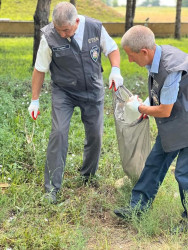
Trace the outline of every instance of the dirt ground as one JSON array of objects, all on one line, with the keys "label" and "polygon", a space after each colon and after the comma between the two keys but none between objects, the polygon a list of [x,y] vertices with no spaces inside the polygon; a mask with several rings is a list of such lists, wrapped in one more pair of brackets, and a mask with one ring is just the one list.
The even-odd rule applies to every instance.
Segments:
[{"label": "dirt ground", "polygon": [[145,242],[143,242],[142,238],[139,242],[139,240],[135,238],[137,233],[133,230],[129,224],[117,218],[111,216],[113,215],[108,212],[106,212],[103,218],[99,218],[96,222],[96,217],[92,224],[98,224],[101,229],[102,227],[102,231],[100,236],[98,232],[92,232],[94,233],[93,237],[89,239],[86,250],[122,250],[120,249],[127,250],[135,250],[139,249],[148,250],[172,250],[183,249],[176,246],[168,246],[162,239]]}]

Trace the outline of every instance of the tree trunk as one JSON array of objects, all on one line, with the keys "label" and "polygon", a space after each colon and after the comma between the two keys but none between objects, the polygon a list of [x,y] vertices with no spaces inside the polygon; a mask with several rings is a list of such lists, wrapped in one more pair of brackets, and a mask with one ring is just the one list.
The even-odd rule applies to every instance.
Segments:
[{"label": "tree trunk", "polygon": [[181,12],[182,0],[177,0],[176,10],[176,14],[175,29],[175,33],[174,35],[175,39],[180,39],[181,37]]},{"label": "tree trunk", "polygon": [[125,31],[126,31],[133,26],[133,23],[135,14],[136,4],[136,0],[127,0],[126,11],[125,26]]},{"label": "tree trunk", "polygon": [[38,0],[36,10],[34,16],[34,37],[33,54],[33,59],[32,66],[34,66],[36,59],[36,57],[40,41],[41,36],[41,32],[40,29],[46,25],[48,24],[49,15],[50,11],[50,8],[51,0]]},{"label": "tree trunk", "polygon": [[[135,9],[136,9],[136,0],[134,0],[132,1],[132,22],[134,21],[134,17],[135,17]],[[133,23],[132,23],[133,24]]]},{"label": "tree trunk", "polygon": [[74,5],[76,8],[76,0],[70,0],[70,3]]}]

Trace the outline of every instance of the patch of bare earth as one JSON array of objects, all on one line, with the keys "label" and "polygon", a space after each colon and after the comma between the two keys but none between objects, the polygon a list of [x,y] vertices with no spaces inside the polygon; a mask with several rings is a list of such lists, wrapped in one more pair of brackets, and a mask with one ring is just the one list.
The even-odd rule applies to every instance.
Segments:
[{"label": "patch of bare earth", "polygon": [[115,219],[111,213],[112,212],[106,212],[105,211],[104,216],[100,216],[100,218],[91,218],[94,228],[98,228],[98,230],[91,233],[94,234],[90,238],[87,244],[87,250],[104,250],[102,249],[111,250],[122,250],[120,249],[127,250],[139,249],[148,250],[155,250],[159,249],[164,250],[169,248],[162,240],[158,241],[154,241],[147,243],[145,243],[135,239],[136,233],[131,227],[130,224],[116,218]]}]

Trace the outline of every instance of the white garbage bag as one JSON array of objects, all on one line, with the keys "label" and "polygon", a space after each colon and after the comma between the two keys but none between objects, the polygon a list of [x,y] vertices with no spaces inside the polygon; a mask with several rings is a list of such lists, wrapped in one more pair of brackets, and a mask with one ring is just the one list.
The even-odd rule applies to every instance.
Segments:
[{"label": "white garbage bag", "polygon": [[127,104],[130,97],[133,96],[131,92],[123,86],[118,88],[118,90],[114,93],[113,98],[114,114],[116,129],[119,151],[123,169],[126,175],[132,180],[136,181],[139,177],[143,169],[147,157],[150,152],[151,148],[150,135],[149,120],[147,117],[146,119],[140,118],[141,114],[137,111],[132,111]]}]

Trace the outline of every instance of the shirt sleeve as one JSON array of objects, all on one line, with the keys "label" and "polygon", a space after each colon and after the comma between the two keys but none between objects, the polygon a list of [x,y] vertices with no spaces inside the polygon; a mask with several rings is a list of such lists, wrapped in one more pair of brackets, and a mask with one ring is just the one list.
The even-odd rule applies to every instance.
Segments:
[{"label": "shirt sleeve", "polygon": [[105,28],[102,26],[101,34],[101,38],[100,45],[105,56],[109,56],[107,55],[109,54],[113,51],[118,49],[117,45],[114,40],[110,37]]},{"label": "shirt sleeve", "polygon": [[38,71],[42,72],[46,72],[45,73],[49,71],[49,66],[51,62],[52,58],[52,53],[50,48],[49,47],[44,35],[42,35],[39,47],[37,54],[35,65],[35,67]]},{"label": "shirt sleeve", "polygon": [[161,104],[172,104],[176,102],[178,94],[179,88],[179,82],[181,81],[182,71],[177,71],[179,72],[173,72],[169,74],[165,80],[164,84],[161,90],[160,99]]}]

